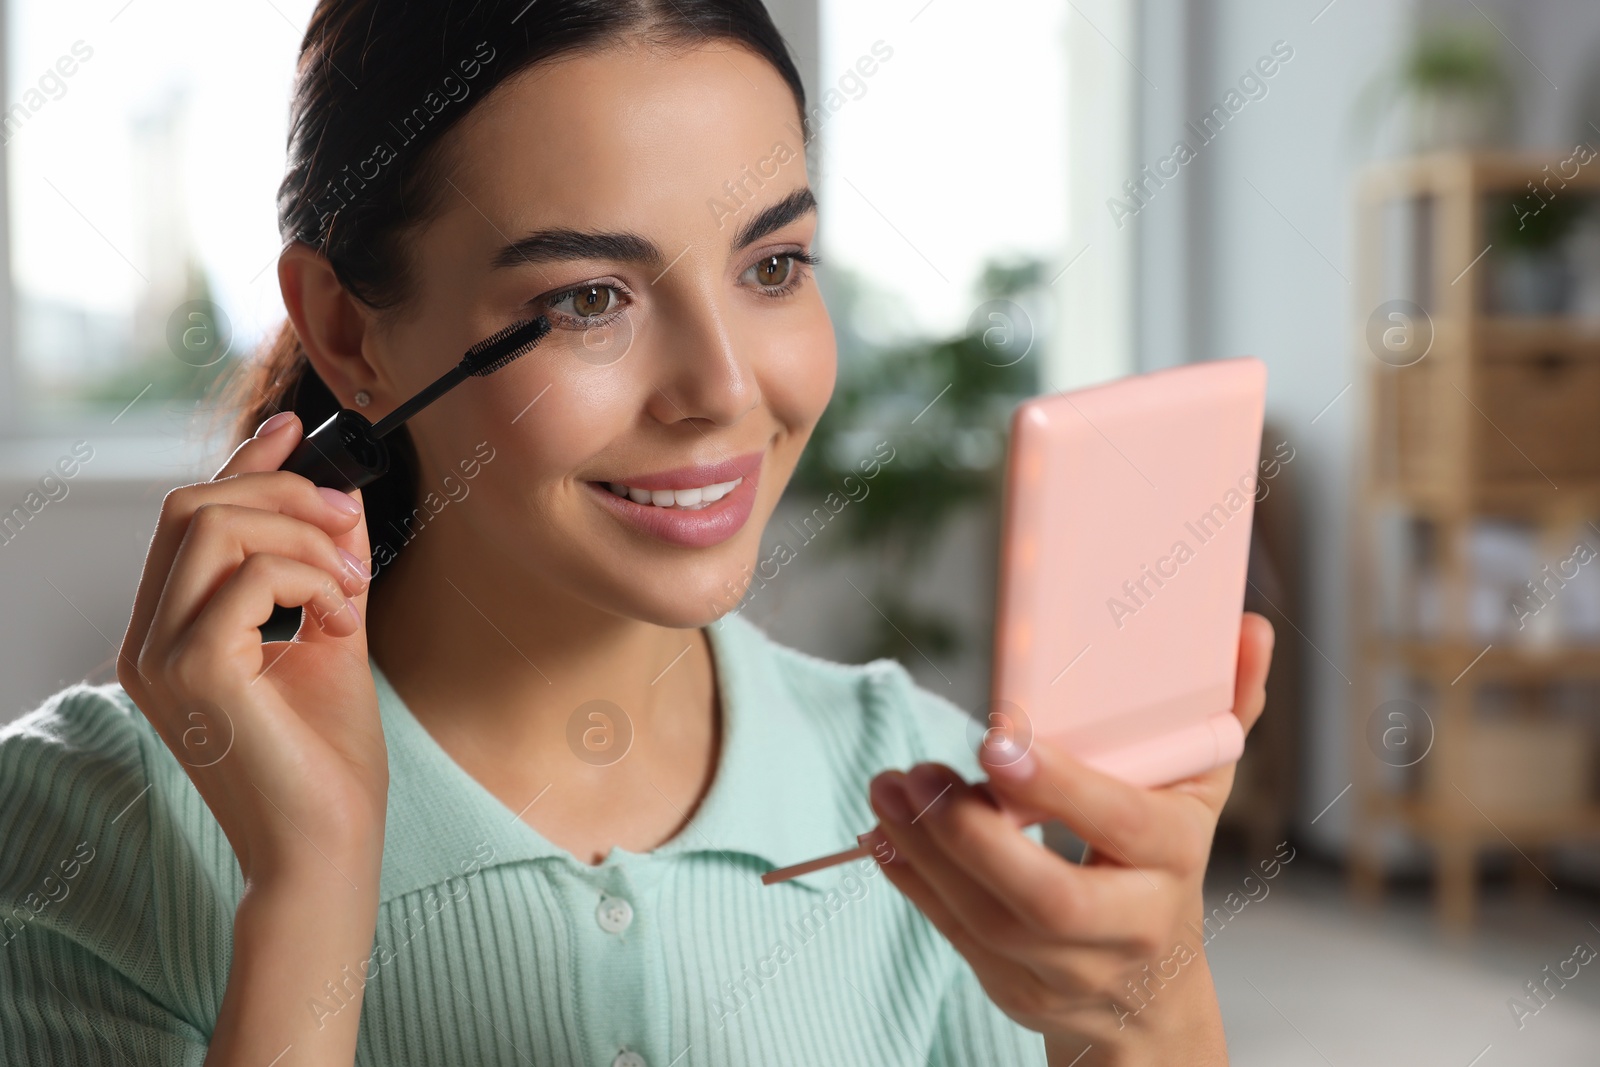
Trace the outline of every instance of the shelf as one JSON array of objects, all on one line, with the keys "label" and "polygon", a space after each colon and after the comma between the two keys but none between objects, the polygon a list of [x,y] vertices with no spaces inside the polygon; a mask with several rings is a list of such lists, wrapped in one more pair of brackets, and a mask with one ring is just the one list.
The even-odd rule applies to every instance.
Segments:
[{"label": "shelf", "polygon": [[[1535,348],[1556,347],[1591,348],[1600,355],[1600,317],[1488,315],[1455,315],[1430,309],[1429,316],[1435,335],[1434,348],[1426,358],[1431,359],[1440,349],[1463,345],[1469,341],[1477,341],[1480,348],[1527,347]],[[1369,356],[1370,352],[1363,337],[1356,351],[1357,359]],[[1389,369],[1380,364],[1376,369]]]},{"label": "shelf", "polygon": [[1539,847],[1580,838],[1600,837],[1600,805],[1589,803],[1575,808],[1531,811],[1480,810],[1458,795],[1459,804],[1443,805],[1415,796],[1375,792],[1364,796],[1364,812],[1368,817],[1399,819],[1423,837],[1463,837],[1477,845],[1510,844],[1526,847]]},{"label": "shelf", "polygon": [[[1453,926],[1470,923],[1474,905],[1477,850],[1515,846],[1531,850],[1557,842],[1600,839],[1600,809],[1584,761],[1593,754],[1584,729],[1520,713],[1543,707],[1553,690],[1532,691],[1539,683],[1600,682],[1600,640],[1570,634],[1560,646],[1528,645],[1525,632],[1484,638],[1459,633],[1468,620],[1446,614],[1447,635],[1388,634],[1374,628],[1382,598],[1378,583],[1398,576],[1404,597],[1417,595],[1418,543],[1376,520],[1406,517],[1433,521],[1439,603],[1458,613],[1471,603],[1474,560],[1468,523],[1479,518],[1511,518],[1536,524],[1541,557],[1587,519],[1600,526],[1600,317],[1492,315],[1491,309],[1536,305],[1516,298],[1530,278],[1511,273],[1492,215],[1553,173],[1564,177],[1562,197],[1600,193],[1600,167],[1587,160],[1575,169],[1566,150],[1542,152],[1449,152],[1388,161],[1363,171],[1356,194],[1356,307],[1384,309],[1387,303],[1411,297],[1426,304],[1433,332],[1409,334],[1407,345],[1429,342],[1424,355],[1397,346],[1388,362],[1378,319],[1359,319],[1353,338],[1353,376],[1364,388],[1361,459],[1352,509],[1351,642],[1358,665],[1349,670],[1356,823],[1351,840],[1351,886],[1375,894],[1382,881],[1380,821],[1401,822],[1433,845],[1439,917]],[[1385,669],[1431,683],[1443,717],[1459,728],[1408,778],[1416,793],[1372,774],[1369,732]],[[1515,701],[1519,713],[1491,724],[1473,721],[1484,684],[1530,685]]]},{"label": "shelf", "polygon": [[1569,351],[1578,357],[1600,357],[1600,318],[1488,316],[1477,319],[1474,333],[1480,343],[1479,347],[1492,357],[1495,351],[1524,350],[1531,356],[1549,350]]},{"label": "shelf", "polygon": [[[1425,194],[1446,194],[1469,187],[1478,192],[1524,192],[1529,180],[1544,177],[1543,167],[1550,166],[1557,173],[1571,154],[1571,150],[1553,150],[1545,152],[1441,152],[1388,161],[1369,167],[1359,179],[1359,193],[1364,199],[1377,200],[1398,196]],[[1574,176],[1567,179],[1568,186],[1579,189],[1600,189],[1600,169],[1586,164],[1578,164]]]},{"label": "shelf", "polygon": [[1454,675],[1472,666],[1468,677],[1473,681],[1554,677],[1600,679],[1600,642],[1544,648],[1507,643],[1508,638],[1459,639],[1389,638],[1370,634],[1364,650],[1369,659],[1392,659],[1418,670]]},{"label": "shelf", "polygon": [[1374,481],[1366,487],[1372,502],[1406,509],[1437,518],[1473,516],[1535,518],[1545,515],[1600,515],[1600,478],[1569,478],[1557,474],[1548,482],[1535,473],[1532,478],[1513,481],[1481,481],[1475,484],[1457,484],[1441,479],[1428,484],[1416,479],[1410,482]]}]

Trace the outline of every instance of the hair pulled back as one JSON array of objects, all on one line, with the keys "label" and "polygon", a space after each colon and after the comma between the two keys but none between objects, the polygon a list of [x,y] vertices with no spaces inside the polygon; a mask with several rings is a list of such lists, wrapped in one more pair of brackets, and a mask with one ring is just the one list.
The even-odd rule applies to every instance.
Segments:
[{"label": "hair pulled back", "polygon": [[[435,0],[321,0],[311,17],[299,54],[290,108],[286,171],[276,198],[280,237],[315,247],[349,293],[373,309],[387,309],[405,301],[409,286],[404,240],[444,204],[444,164],[439,139],[501,82],[545,59],[615,47],[631,40],[682,46],[713,39],[739,45],[772,64],[793,92],[805,131],[805,102],[801,77],[761,0],[484,0],[443,4]],[[230,437],[237,443],[251,436],[261,421],[280,410],[294,410],[308,433],[337,411],[340,404],[315,372],[291,322],[286,319],[263,347],[222,381],[221,409],[233,413]],[[404,427],[388,436],[392,462],[387,474],[363,489],[375,581],[406,542],[405,522],[418,508],[417,458],[409,433]]]}]

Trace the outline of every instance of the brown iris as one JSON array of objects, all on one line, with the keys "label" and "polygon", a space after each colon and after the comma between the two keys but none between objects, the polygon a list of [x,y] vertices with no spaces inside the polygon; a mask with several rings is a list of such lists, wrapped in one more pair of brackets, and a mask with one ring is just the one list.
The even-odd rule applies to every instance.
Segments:
[{"label": "brown iris", "polygon": [[578,316],[589,317],[603,314],[611,309],[613,301],[612,289],[602,286],[592,286],[572,293],[574,311]]},{"label": "brown iris", "polygon": [[780,286],[788,280],[793,270],[794,260],[789,256],[775,255],[766,258],[755,266],[757,281],[764,286]]}]

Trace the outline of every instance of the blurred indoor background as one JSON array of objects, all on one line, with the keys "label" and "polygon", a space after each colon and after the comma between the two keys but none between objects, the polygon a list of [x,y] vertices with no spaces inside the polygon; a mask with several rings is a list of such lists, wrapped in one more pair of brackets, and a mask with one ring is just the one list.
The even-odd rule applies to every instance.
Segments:
[{"label": "blurred indoor background", "polygon": [[[1008,414],[1019,398],[1195,360],[1255,354],[1271,367],[1264,455],[1274,471],[1257,511],[1248,606],[1271,617],[1279,634],[1268,709],[1250,741],[1210,868],[1208,943],[1236,1064],[1579,1064],[1600,1060],[1600,881],[1594,756],[1600,691],[1600,4],[1579,0],[769,0],[808,81],[825,287],[842,347],[839,391],[767,536],[794,557],[753,584],[740,609],[782,641],[840,661],[897,656],[924,685],[973,710],[987,690],[999,480]],[[311,0],[4,0],[4,276],[0,286],[0,638],[0,720],[14,718],[72,680],[109,681],[160,498],[169,487],[209,475],[227,448],[205,438],[208,387],[281,319],[274,212],[290,73]],[[896,450],[866,494],[825,525],[804,520],[880,440]]]}]

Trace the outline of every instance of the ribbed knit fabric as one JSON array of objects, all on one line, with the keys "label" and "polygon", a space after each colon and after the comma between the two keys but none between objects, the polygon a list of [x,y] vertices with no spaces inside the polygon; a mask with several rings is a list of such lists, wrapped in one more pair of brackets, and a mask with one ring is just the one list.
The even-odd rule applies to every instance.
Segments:
[{"label": "ribbed knit fabric", "polygon": [[[713,785],[687,828],[649,854],[618,849],[591,867],[544,839],[449,758],[405,707],[378,666],[372,663],[392,775],[377,932],[366,975],[357,1064],[550,1067],[753,1067],[757,1065],[1044,1065],[1043,1041],[992,1006],[963,959],[867,859],[766,888],[760,872],[847,847],[876,821],[866,801],[866,783],[879,769],[936,758],[977,779],[971,720],[887,659],[860,666],[837,665],[782,646],[737,614],[708,627],[724,719],[724,746]],[[181,767],[119,685],[76,684],[0,732],[0,1054],[5,1064],[200,1064],[225,991],[241,876],[225,837]],[[355,971],[307,998],[307,1013],[327,1017],[362,979]]]}]

